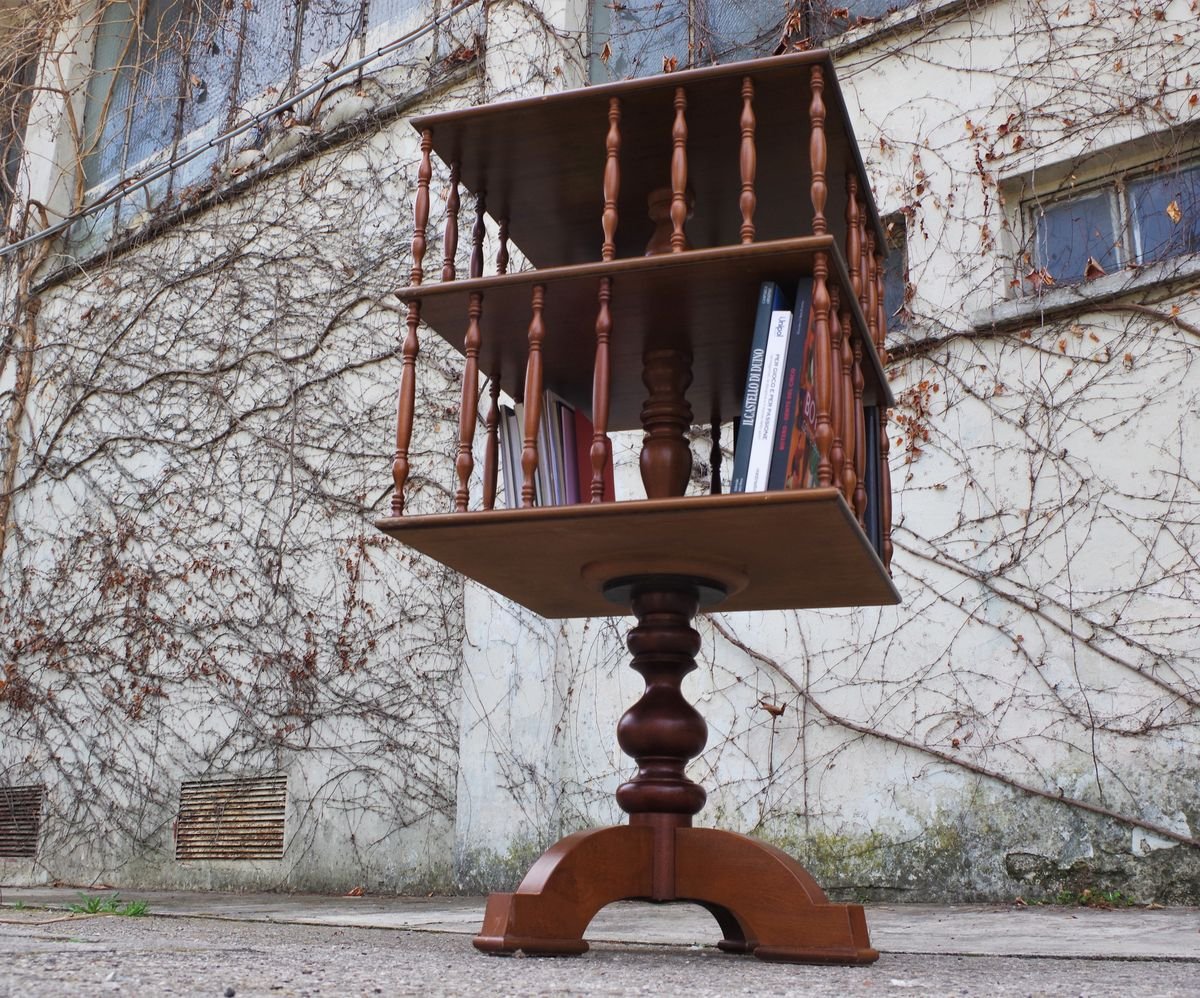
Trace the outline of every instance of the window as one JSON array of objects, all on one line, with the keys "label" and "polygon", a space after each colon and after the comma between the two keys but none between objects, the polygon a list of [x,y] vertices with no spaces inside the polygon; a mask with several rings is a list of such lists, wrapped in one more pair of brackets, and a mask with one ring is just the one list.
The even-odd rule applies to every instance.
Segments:
[{"label": "window", "polygon": [[36,57],[20,54],[20,47],[13,46],[17,53],[6,60],[0,57],[0,238],[3,233],[3,224],[9,208],[16,199],[16,187],[23,153],[25,132],[35,79]]},{"label": "window", "polygon": [[1037,272],[1049,275],[1056,284],[1072,284],[1133,265],[1146,265],[1184,254],[1200,252],[1200,163],[1112,178],[1082,193],[1047,202],[1033,201],[1027,208],[1033,235],[1033,263]]},{"label": "window", "polygon": [[[84,172],[87,187],[94,195],[177,153],[212,139],[250,111],[274,102],[333,69],[366,53],[368,33],[379,30],[379,45],[449,8],[452,0],[241,0],[108,0],[97,25],[84,116]],[[200,181],[217,155],[192,164],[176,184]],[[442,57],[451,33],[445,25],[435,39],[435,52]],[[369,67],[375,71],[390,64],[382,60]]]},{"label": "window", "polygon": [[779,48],[821,44],[823,40],[912,4],[917,0],[850,0],[843,2],[782,3],[777,0],[592,0],[591,62],[590,75],[593,83],[659,73],[670,59],[678,69],[769,55]]}]

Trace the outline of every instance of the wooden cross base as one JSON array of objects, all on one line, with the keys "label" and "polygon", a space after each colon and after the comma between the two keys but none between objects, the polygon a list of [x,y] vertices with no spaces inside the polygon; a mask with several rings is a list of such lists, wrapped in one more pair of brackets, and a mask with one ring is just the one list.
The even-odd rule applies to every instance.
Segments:
[{"label": "wooden cross base", "polygon": [[705,805],[706,792],[685,775],[686,762],[701,752],[708,736],[704,720],[679,692],[682,678],[693,669],[701,638],[690,624],[702,600],[714,602],[724,595],[724,587],[714,579],[672,575],[613,578],[605,594],[631,605],[639,624],[628,635],[633,667],[646,679],[646,692],[618,724],[618,742],[639,765],[638,773],[616,791],[619,805],[630,814],[629,824],[579,832],[559,840],[534,863],[516,892],[490,895],[481,932],[473,942],[478,949],[491,954],[574,955],[588,951],[582,935],[598,910],[617,900],[676,901],[697,903],[714,915],[724,936],[717,947],[730,953],[750,953],[763,960],[810,963],[867,964],[879,958],[871,946],[861,905],[831,903],[812,877],[794,859],[775,847],[729,831],[692,827],[692,816]]},{"label": "wooden cross base", "polygon": [[489,897],[481,932],[474,940],[475,947],[489,954],[508,955],[520,950],[538,956],[578,955],[590,948],[582,936],[597,911],[616,900],[683,901],[699,904],[714,915],[723,935],[717,948],[729,953],[751,953],[760,960],[801,963],[867,964],[879,959],[871,945],[861,904],[832,904],[814,880],[796,861],[779,849],[737,833],[680,824],[635,822],[636,818],[668,816],[634,816],[629,824],[578,832],[559,841],[538,859],[515,893],[495,893]]}]

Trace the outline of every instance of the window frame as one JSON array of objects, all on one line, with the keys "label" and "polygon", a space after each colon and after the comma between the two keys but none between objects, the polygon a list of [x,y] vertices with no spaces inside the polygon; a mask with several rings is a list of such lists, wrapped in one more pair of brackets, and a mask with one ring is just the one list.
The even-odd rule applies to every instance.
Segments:
[{"label": "window frame", "polygon": [[[1032,282],[1021,280],[1024,295],[1037,293],[1047,274],[1047,260],[1043,258],[1039,222],[1048,208],[1080,201],[1105,192],[1111,200],[1116,239],[1114,243],[1117,259],[1115,272],[1143,268],[1171,260],[1197,255],[1197,251],[1169,254],[1153,260],[1145,259],[1139,220],[1132,202],[1131,187],[1140,181],[1163,174],[1180,174],[1200,169],[1200,150],[1162,160],[1140,163],[1061,190],[1030,195],[1020,202],[1020,217],[1027,237],[1018,259],[1041,278]],[[1089,279],[1084,273],[1072,278],[1051,275],[1053,284],[1068,287],[1086,283]],[[1200,196],[1193,207],[1200,212]],[[1019,280],[1027,275],[1017,274]]]}]

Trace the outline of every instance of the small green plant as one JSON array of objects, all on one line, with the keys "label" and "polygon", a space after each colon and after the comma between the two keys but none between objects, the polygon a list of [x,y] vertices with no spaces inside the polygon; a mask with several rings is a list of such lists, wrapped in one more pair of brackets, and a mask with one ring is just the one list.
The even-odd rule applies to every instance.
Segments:
[{"label": "small green plant", "polygon": [[18,900],[13,902],[11,906],[13,910],[18,911],[22,911],[26,910],[28,906],[26,904],[23,900]]},{"label": "small green plant", "polygon": [[139,917],[148,914],[148,903],[142,900],[130,901],[122,904],[118,892],[106,897],[80,894],[81,899],[80,903],[70,905],[69,910],[74,913],[85,914],[112,914],[130,917]]},{"label": "small green plant", "polygon": [[1094,890],[1086,888],[1080,892],[1062,890],[1051,900],[1045,903],[1071,907],[1116,908],[1133,906],[1137,903],[1122,891],[1118,890]]}]

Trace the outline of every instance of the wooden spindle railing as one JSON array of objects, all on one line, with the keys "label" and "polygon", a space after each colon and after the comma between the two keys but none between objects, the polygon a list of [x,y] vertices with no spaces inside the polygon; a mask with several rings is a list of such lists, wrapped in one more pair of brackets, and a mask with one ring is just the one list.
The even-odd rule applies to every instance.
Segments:
[{"label": "wooden spindle railing", "polygon": [[867,299],[869,278],[869,258],[866,252],[867,222],[866,203],[860,195],[857,201],[858,224],[857,226],[859,253],[858,278],[858,296],[863,316],[867,315],[868,303]]},{"label": "wooden spindle railing", "polygon": [[545,332],[543,317],[545,294],[545,284],[536,284],[532,292],[532,316],[528,336],[528,355],[524,394],[524,435],[521,462],[524,479],[522,486],[521,507],[532,507],[535,503],[535,476],[539,461],[537,441],[542,412],[543,380],[542,348]]},{"label": "wooden spindle railing", "polygon": [[482,191],[477,195],[475,220],[472,232],[472,250],[470,260],[469,277],[474,278],[481,277],[483,273],[484,259],[484,249],[486,202],[486,193]]},{"label": "wooden spindle railing", "polygon": [[[589,455],[592,472],[589,493],[592,504],[602,502],[604,497],[604,478],[611,450],[611,443],[607,434],[611,385],[610,339],[612,330],[611,307],[612,281],[608,276],[600,280],[596,326],[596,349],[593,373],[593,437]],[[620,182],[619,156],[621,143],[620,121],[621,105],[616,97],[609,101],[604,178],[602,225],[603,236],[602,259],[607,262],[615,258],[615,237],[619,219],[617,207]]]},{"label": "wooden spindle railing", "polygon": [[459,220],[458,215],[460,207],[460,165],[457,161],[451,164],[449,190],[446,209],[447,213],[444,236],[444,257],[442,269],[442,281],[447,282],[455,280],[456,276],[455,258],[457,253]]},{"label": "wooden spindle railing", "polygon": [[[409,303],[407,311],[407,331],[402,348],[402,364],[397,406],[396,448],[392,468],[394,488],[391,506],[392,516],[401,516],[404,510],[406,483],[410,473],[409,456],[415,400],[415,365],[419,350],[417,330],[420,323],[420,300]],[[410,285],[421,285],[423,278],[423,262],[426,249],[426,231],[429,213],[429,187],[432,174],[432,133],[427,128],[422,134],[420,144],[421,157],[414,211],[414,233],[412,243],[413,264],[410,276]]]},{"label": "wooden spindle railing", "polygon": [[498,235],[498,247],[496,263],[497,267],[497,272],[500,276],[508,273],[509,253],[508,247],[509,237],[509,223],[508,218],[499,220]]},{"label": "wooden spindle railing", "polygon": [[836,283],[830,287],[830,312],[831,394],[830,399],[833,433],[830,455],[832,473],[831,484],[838,488],[842,487],[845,452],[844,441],[845,429],[841,362],[843,335],[841,320],[841,289]]},{"label": "wooden spindle railing", "polygon": [[711,427],[710,436],[711,445],[710,450],[710,494],[717,495],[722,493],[721,476],[722,457],[721,438],[721,423],[719,411],[714,410],[710,423]]},{"label": "wooden spindle railing", "polygon": [[740,121],[741,138],[739,163],[741,184],[739,204],[742,219],[740,237],[742,244],[753,243],[755,235],[754,216],[757,202],[755,183],[757,160],[755,140],[756,119],[753,107],[754,87],[751,77],[747,76],[742,80],[742,109]]},{"label": "wooden spindle railing", "polygon": [[866,463],[865,419],[863,404],[865,381],[862,368],[864,351],[862,334],[856,323],[852,329],[854,416],[854,450],[855,487],[853,498],[853,505],[859,525],[865,528],[865,517],[868,499],[865,485]]},{"label": "wooden spindle railing", "polygon": [[686,190],[688,169],[686,147],[688,132],[686,118],[687,97],[684,87],[676,87],[673,104],[675,115],[672,132],[673,148],[671,164],[672,198],[670,209],[670,216],[672,224],[671,252],[676,253],[683,252],[687,247],[685,232],[685,227],[688,211]]},{"label": "wooden spindle railing", "polygon": [[862,292],[860,220],[858,194],[858,177],[856,171],[850,170],[846,176],[847,194],[846,219],[847,229],[847,262],[853,296],[862,302]]},{"label": "wooden spindle railing", "polygon": [[[818,453],[818,483],[822,488],[832,483],[832,466],[830,454],[834,435],[831,417],[832,369],[830,335],[830,297],[828,287],[828,255],[819,251],[814,253],[813,276],[814,382],[817,414],[814,434]],[[827,233],[827,221],[824,214],[827,197],[826,169],[827,163],[827,145],[825,133],[824,77],[822,67],[814,65],[811,72],[810,141],[811,197],[813,212],[813,233],[818,236]]]},{"label": "wooden spindle railing", "polygon": [[472,292],[469,297],[468,308],[468,326],[464,342],[465,363],[460,403],[458,444],[456,460],[456,469],[458,484],[455,495],[455,510],[463,513],[468,509],[470,477],[474,467],[473,444],[477,413],[478,385],[478,360],[481,342],[480,319],[482,309],[483,295],[479,292]]},{"label": "wooden spindle railing", "polygon": [[867,320],[869,334],[872,342],[878,353],[880,342],[878,327],[879,304],[877,258],[875,254],[875,235],[873,228],[867,230],[864,260],[867,266],[866,279],[866,304],[864,308],[864,313]]},{"label": "wooden spindle railing", "polygon": [[[853,323],[850,302],[852,293],[847,289],[841,299],[840,323],[842,334],[840,348],[840,373],[842,388],[841,394],[843,414],[842,427],[844,453],[841,483],[843,496],[852,509],[857,483],[857,426],[861,421],[861,399],[856,400],[854,382]],[[834,366],[839,366],[837,357]]]},{"label": "wooden spindle railing", "polygon": [[[485,423],[486,430],[483,481],[483,509],[493,510],[495,505],[499,467],[499,447],[498,438],[499,416],[499,393],[500,389],[499,372],[495,372],[489,380],[489,396],[490,404]],[[506,501],[510,506],[516,503],[515,497],[506,496]]]}]

